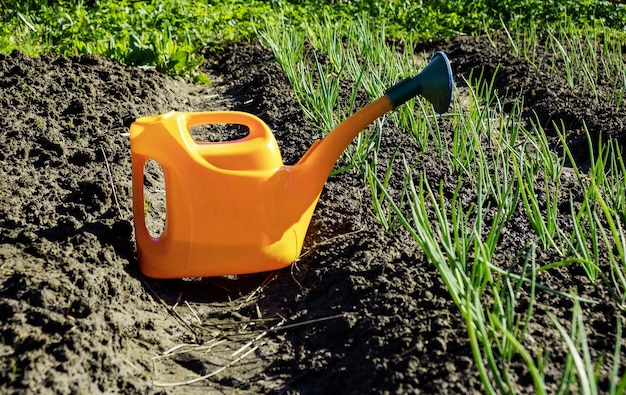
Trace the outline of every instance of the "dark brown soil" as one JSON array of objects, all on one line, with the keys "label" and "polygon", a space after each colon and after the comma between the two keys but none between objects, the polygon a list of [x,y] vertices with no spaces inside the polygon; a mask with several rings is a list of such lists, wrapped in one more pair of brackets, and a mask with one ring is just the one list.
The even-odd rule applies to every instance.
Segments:
[{"label": "dark brown soil", "polygon": [[[135,118],[175,110],[202,111],[223,109],[248,111],[265,120],[276,135],[285,163],[294,164],[321,132],[305,118],[283,73],[268,49],[254,43],[233,45],[218,53],[208,53],[204,71],[213,79],[210,87],[180,82],[151,70],[122,66],[94,56],[31,59],[18,52],[0,56],[0,137],[4,143],[0,155],[0,316],[2,320],[0,350],[0,393],[19,393],[473,393],[483,392],[469,345],[465,324],[433,265],[403,228],[385,232],[371,215],[369,188],[360,174],[350,170],[328,179],[310,226],[302,258],[285,270],[254,275],[162,281],[146,278],[138,271],[132,222],[131,173],[128,127]],[[626,107],[612,108],[587,95],[567,89],[561,79],[540,66],[550,62],[542,57],[537,70],[510,54],[503,43],[496,49],[484,38],[461,37],[450,41],[420,46],[417,51],[445,50],[452,62],[457,88],[462,92],[471,73],[491,76],[497,70],[494,87],[506,97],[525,96],[524,122],[538,119],[551,134],[551,121],[564,121],[569,140],[581,164],[589,158],[583,133],[583,121],[592,135],[626,140]],[[602,283],[590,284],[581,268],[574,266],[542,273],[542,283],[566,292],[576,288],[579,295],[600,302],[595,305],[582,304],[593,361],[599,361],[600,387],[606,390],[615,340],[617,315],[623,315]],[[546,292],[536,293],[536,309],[525,340],[530,351],[551,350],[544,376],[550,393],[554,391],[562,374],[566,348],[544,311],[550,311],[567,323],[571,316],[572,302]],[[404,152],[435,186],[441,179],[447,191],[455,188],[450,166],[412,144],[403,131],[388,123],[384,132],[382,155],[390,155],[402,141]],[[534,235],[522,211],[518,211],[508,225],[496,259],[505,267],[520,263],[523,247]],[[532,382],[521,360],[513,359],[509,366],[516,393],[534,393]],[[537,266],[555,261],[550,250],[539,252]],[[404,178],[399,164],[391,190],[397,192]],[[217,373],[191,384],[166,386],[213,373]],[[451,133],[449,117],[440,119],[442,133]],[[476,193],[467,185],[463,199],[471,202]],[[576,183],[565,183],[576,197]],[[147,183],[155,180],[157,174],[147,174]],[[626,367],[622,357],[620,372]]]}]

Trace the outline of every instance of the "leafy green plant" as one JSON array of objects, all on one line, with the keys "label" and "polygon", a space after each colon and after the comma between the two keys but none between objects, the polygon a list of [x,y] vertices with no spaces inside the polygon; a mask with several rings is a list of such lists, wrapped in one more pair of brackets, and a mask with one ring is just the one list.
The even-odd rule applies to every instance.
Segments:
[{"label": "leafy green plant", "polygon": [[90,53],[106,56],[123,63],[155,67],[161,71],[184,78],[194,78],[202,83],[209,81],[196,70],[203,60],[201,53],[206,46],[217,46],[251,36],[253,29],[253,16],[264,17],[270,21],[273,17],[268,4],[264,2],[225,1],[212,4],[195,3],[190,1],[123,2],[103,1],[90,4],[60,1],[51,3],[33,1],[23,4],[14,4],[13,12],[8,12],[0,23],[0,31],[9,32],[1,42],[0,52],[8,52],[18,47],[33,56],[41,53],[56,52],[66,56]]},{"label": "leafy green plant", "polygon": [[[422,40],[500,28],[502,24],[522,26],[539,22],[570,20],[577,26],[584,22],[601,21],[607,28],[620,29],[626,24],[624,5],[605,2],[538,2],[534,0],[480,1],[458,0],[445,2],[433,1],[408,2],[404,0],[344,2],[288,0],[262,1],[230,0],[204,3],[187,0],[129,1],[114,1],[80,2],[61,0],[51,2],[40,0],[19,1],[15,0],[2,0],[0,11],[0,52],[6,53],[18,48],[34,56],[42,53],[53,52],[64,54],[92,53],[111,57],[119,61],[127,61],[126,55],[135,57],[139,48],[144,62],[151,59],[155,62],[150,64],[178,76],[193,76],[202,51],[208,47],[218,47],[231,42],[255,37],[255,27],[282,23],[279,19],[284,18],[289,26],[349,26],[356,15],[386,36],[402,40]],[[155,53],[152,58],[148,54],[141,45],[148,46]],[[317,34],[323,33],[316,28],[309,31]],[[623,85],[618,85],[623,98]],[[168,45],[163,45],[163,40],[168,40]],[[133,44],[141,44],[130,50]]]}]

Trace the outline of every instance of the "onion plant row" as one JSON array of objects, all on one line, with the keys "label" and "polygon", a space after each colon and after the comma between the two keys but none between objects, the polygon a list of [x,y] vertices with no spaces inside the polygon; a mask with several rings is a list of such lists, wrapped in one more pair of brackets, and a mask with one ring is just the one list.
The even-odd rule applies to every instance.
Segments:
[{"label": "onion plant row", "polygon": [[537,66],[539,49],[554,54],[550,62],[550,72],[564,75],[566,82],[570,88],[580,88],[581,94],[591,94],[600,101],[600,94],[597,87],[599,81],[609,81],[611,86],[610,91],[605,95],[610,103],[619,107],[624,101],[626,93],[626,58],[624,52],[624,44],[626,40],[626,33],[621,29],[611,28],[599,21],[580,26],[568,20],[552,26],[542,31],[532,22],[527,26],[520,27],[518,23],[512,23],[508,26],[503,24],[503,29],[507,34],[511,50],[515,55],[523,58],[531,64]]},{"label": "onion plant row", "polygon": [[[506,98],[514,104],[505,112],[491,81],[480,75],[470,75],[466,87],[457,89],[447,120],[452,128],[452,135],[444,135],[435,113],[423,99],[414,99],[371,126],[345,151],[341,170],[360,171],[371,188],[372,212],[384,228],[404,227],[420,246],[425,256],[438,271],[467,326],[467,334],[477,370],[487,393],[512,393],[516,376],[511,367],[512,360],[522,360],[539,394],[547,392],[544,369],[559,350],[536,350],[527,334],[529,324],[552,325],[560,335],[567,356],[556,392],[597,393],[600,368],[611,372],[609,393],[616,394],[626,391],[626,374],[620,370],[625,362],[621,348],[622,322],[617,316],[613,360],[592,360],[587,338],[592,329],[585,320],[583,306],[598,303],[573,289],[556,289],[540,282],[541,274],[575,265],[582,267],[591,285],[607,287],[617,305],[626,310],[626,177],[626,170],[618,142],[590,141],[592,164],[584,171],[577,166],[565,142],[564,125],[554,124],[552,129],[563,138],[562,153],[552,150],[540,122],[522,122],[522,97]],[[317,24],[308,24],[305,30],[289,29],[277,23],[258,32],[282,65],[306,114],[325,134],[354,110],[355,98],[365,93],[369,99],[377,98],[396,81],[422,69],[429,62],[425,54],[414,54],[412,42],[405,43],[403,52],[387,45],[384,28],[372,28],[363,18],[346,27],[321,18]],[[580,37],[580,31],[547,30],[545,42],[569,68],[585,71],[581,80],[566,72],[569,85],[581,84],[594,91],[599,61],[607,73],[619,79],[625,67],[621,49],[624,43],[598,29]],[[404,157],[399,149],[385,157],[379,148],[385,122],[402,127],[424,155],[435,155],[450,176],[446,184],[414,169],[421,158]],[[537,30],[506,29],[513,56],[524,56],[531,64],[539,61],[533,55]],[[527,240],[502,258],[503,241],[513,218],[527,224],[531,232]],[[536,304],[538,292],[573,301],[573,308],[569,322]],[[341,92],[341,81],[354,81],[348,106],[342,107],[338,98]],[[566,183],[577,183],[582,196],[566,196],[569,204],[562,204]],[[618,85],[610,100],[615,107],[622,104],[623,92]],[[390,177],[402,177],[402,190],[391,190]],[[605,44],[600,54],[590,49],[601,42]],[[553,257],[551,262],[538,261],[538,255]]]}]

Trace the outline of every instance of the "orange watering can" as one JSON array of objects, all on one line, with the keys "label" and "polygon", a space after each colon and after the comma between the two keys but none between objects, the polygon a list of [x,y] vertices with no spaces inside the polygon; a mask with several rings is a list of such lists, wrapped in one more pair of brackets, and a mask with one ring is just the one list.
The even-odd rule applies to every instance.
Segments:
[{"label": "orange watering can", "polygon": [[[345,120],[323,139],[316,141],[294,166],[284,166],[276,140],[267,125],[254,115],[233,111],[192,113],[174,112],[137,119],[130,128],[134,222],[139,266],[144,275],[154,278],[174,278],[216,276],[268,271],[288,266],[299,256],[311,217],[327,178],[342,152],[358,134],[377,118],[419,94],[431,102],[437,112],[442,113],[449,107],[452,91],[452,79],[449,61],[444,52],[436,51],[425,69],[418,75],[405,79],[387,90],[383,96],[367,105]],[[143,179],[145,163],[151,159],[158,162],[163,170],[166,194],[166,214],[164,230],[159,237],[151,237],[145,224]],[[241,139],[225,142],[195,142],[189,131],[192,126],[201,124],[240,124],[249,128],[249,134]]]}]

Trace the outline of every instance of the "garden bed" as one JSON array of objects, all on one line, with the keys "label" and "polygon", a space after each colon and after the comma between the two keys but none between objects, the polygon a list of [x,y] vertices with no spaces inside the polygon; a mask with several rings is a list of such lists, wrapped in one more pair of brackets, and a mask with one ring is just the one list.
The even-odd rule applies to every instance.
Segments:
[{"label": "garden bed", "polygon": [[[122,66],[94,56],[32,59],[18,52],[0,56],[1,149],[0,154],[0,307],[2,341],[0,345],[0,393],[148,393],[267,392],[290,393],[483,393],[464,322],[434,266],[428,261],[415,240],[402,227],[385,232],[372,215],[370,190],[360,173],[348,171],[329,178],[314,214],[301,258],[291,267],[275,272],[231,277],[159,281],[143,277],[137,267],[132,219],[131,168],[128,129],[135,118],[172,111],[243,110],[261,117],[275,133],[285,162],[293,165],[321,133],[305,116],[270,50],[257,43],[242,43],[207,55],[203,70],[213,82],[210,86],[181,82],[148,69]],[[625,106],[611,107],[589,95],[567,88],[563,78],[548,73],[549,57],[539,57],[537,69],[510,53],[504,40],[496,50],[487,38],[460,37],[454,40],[420,46],[417,51],[444,50],[450,58],[457,88],[462,92],[469,77],[483,73],[488,81],[495,72],[493,88],[504,97],[524,96],[523,123],[540,122],[549,131],[553,122],[563,122],[575,159],[583,168],[590,158],[583,121],[592,137],[626,139]],[[582,305],[592,360],[604,360],[598,371],[600,388],[607,389],[616,337],[616,317],[624,314],[601,281],[592,285],[579,265],[542,272],[538,281],[556,290],[572,292],[598,303]],[[562,338],[543,310],[569,323],[573,302],[537,289],[535,313],[526,333],[527,348],[538,353],[549,349],[549,362],[544,369],[547,392],[554,392],[562,374],[567,353]],[[435,185],[454,192],[451,168],[432,151],[422,151],[406,137],[405,131],[386,123],[381,150],[388,157],[402,141],[404,155]],[[518,247],[534,237],[529,222],[520,215],[509,220],[494,261],[506,268],[520,260]],[[534,393],[533,382],[521,358],[513,358],[509,368],[517,393]],[[573,178],[563,182],[562,205],[565,219],[571,197],[582,193]],[[555,262],[554,252],[548,249],[537,255],[537,266]],[[443,133],[451,130],[451,117],[438,120]],[[392,184],[400,187],[405,179],[399,166]],[[557,152],[560,142],[555,135],[547,136]],[[476,193],[468,187],[462,198],[472,200]]]}]

